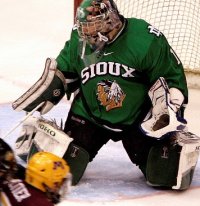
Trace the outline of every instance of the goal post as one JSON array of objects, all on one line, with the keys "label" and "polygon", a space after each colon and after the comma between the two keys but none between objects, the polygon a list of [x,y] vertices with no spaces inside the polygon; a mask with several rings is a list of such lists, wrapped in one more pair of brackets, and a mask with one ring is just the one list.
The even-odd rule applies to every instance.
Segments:
[{"label": "goal post", "polygon": [[83,0],[74,0],[74,18],[75,16],[77,7],[79,6],[82,1]]},{"label": "goal post", "polygon": [[[119,12],[128,18],[130,17],[141,18],[145,20],[160,30],[166,37],[168,41],[179,57],[183,64],[187,78],[188,86],[193,87],[200,88],[200,22],[200,0],[136,0],[114,0],[118,6]],[[75,10],[82,0],[74,0]]]}]

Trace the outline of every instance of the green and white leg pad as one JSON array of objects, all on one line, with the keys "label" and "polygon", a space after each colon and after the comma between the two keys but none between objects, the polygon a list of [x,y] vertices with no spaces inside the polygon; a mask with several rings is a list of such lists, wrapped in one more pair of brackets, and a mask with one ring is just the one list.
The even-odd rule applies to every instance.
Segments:
[{"label": "green and white leg pad", "polygon": [[69,145],[73,140],[72,138],[71,138],[60,129],[55,122],[47,120],[41,117],[37,118],[39,117],[30,116],[29,118],[25,120],[22,126],[22,130],[19,138],[17,139],[16,144],[16,153],[19,157],[26,154],[27,156],[27,160],[29,159],[33,152],[33,148],[37,151],[46,151],[51,152],[55,154],[60,157],[62,157],[66,151]]},{"label": "green and white leg pad", "polygon": [[22,126],[22,130],[20,136],[16,142],[16,154],[22,159],[27,162],[31,156],[37,152],[42,151],[47,151],[65,159],[70,167],[71,172],[73,177],[72,180],[72,184],[77,184],[82,176],[84,172],[89,161],[89,154],[82,148],[72,143],[73,139],[70,137],[59,128],[55,122],[47,120],[41,117],[40,118],[32,116],[25,120]]},{"label": "green and white leg pad", "polygon": [[200,138],[197,136],[189,132],[179,131],[181,132],[176,132],[172,133],[167,142],[165,139],[162,143],[155,146],[151,148],[148,158],[146,170],[146,175],[147,183],[152,186],[159,186],[170,187],[176,190],[183,190],[188,189],[192,181],[193,176],[196,165],[198,160],[200,147]]}]

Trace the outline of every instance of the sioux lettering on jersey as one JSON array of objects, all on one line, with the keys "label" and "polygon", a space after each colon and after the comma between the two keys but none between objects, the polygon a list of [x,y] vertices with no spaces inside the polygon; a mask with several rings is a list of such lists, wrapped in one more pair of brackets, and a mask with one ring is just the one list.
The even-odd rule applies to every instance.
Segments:
[{"label": "sioux lettering on jersey", "polygon": [[8,186],[12,194],[16,200],[17,202],[21,202],[23,200],[31,196],[31,195],[28,191],[26,187],[23,183],[22,180],[18,179],[13,179],[15,180],[11,180],[8,184]]},{"label": "sioux lettering on jersey", "polygon": [[84,85],[88,80],[93,78],[97,76],[102,76],[108,74],[109,74],[113,76],[121,76],[125,78],[135,77],[134,76],[135,69],[119,63],[109,62],[100,62],[96,64],[92,64],[88,67],[86,67],[82,70],[81,74],[82,82]]}]

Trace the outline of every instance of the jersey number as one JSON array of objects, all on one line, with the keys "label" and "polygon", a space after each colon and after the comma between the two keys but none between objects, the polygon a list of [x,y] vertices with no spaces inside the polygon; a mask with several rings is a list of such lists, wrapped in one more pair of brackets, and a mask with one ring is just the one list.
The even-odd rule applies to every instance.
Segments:
[{"label": "jersey number", "polygon": [[154,34],[158,37],[162,35],[162,33],[157,29],[153,26],[151,25],[148,26],[149,32]]}]

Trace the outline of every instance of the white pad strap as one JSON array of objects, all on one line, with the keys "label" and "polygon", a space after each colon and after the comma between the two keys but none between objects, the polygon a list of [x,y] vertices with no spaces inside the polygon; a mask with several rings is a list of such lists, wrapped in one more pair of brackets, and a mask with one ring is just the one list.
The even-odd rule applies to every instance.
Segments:
[{"label": "white pad strap", "polygon": [[174,103],[171,102],[170,95],[170,91],[166,82],[164,78],[160,77],[156,82],[150,89],[148,94],[152,102],[152,110],[149,112],[141,125],[141,128],[145,134],[152,137],[159,138],[166,134],[167,133],[173,131],[178,131],[183,130],[186,126],[186,121],[184,120],[177,119],[177,115],[176,113],[178,109],[182,103],[183,99],[183,95],[180,95],[181,92],[178,89],[172,90],[172,96],[174,99],[174,91],[179,91],[178,93],[180,97],[180,99]]}]

